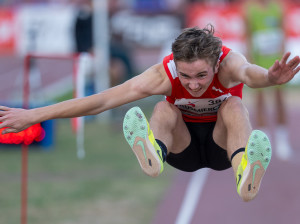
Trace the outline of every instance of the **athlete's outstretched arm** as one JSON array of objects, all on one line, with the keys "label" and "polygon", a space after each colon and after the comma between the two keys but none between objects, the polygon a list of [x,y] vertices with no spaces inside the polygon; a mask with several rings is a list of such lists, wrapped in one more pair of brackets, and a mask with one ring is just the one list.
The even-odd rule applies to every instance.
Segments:
[{"label": "athlete's outstretched arm", "polygon": [[290,52],[285,53],[280,61],[276,60],[272,66],[268,70],[261,67],[257,65],[248,63],[246,59],[241,55],[237,53],[232,53],[227,63],[230,68],[230,74],[232,74],[232,78],[236,81],[243,82],[248,86],[252,88],[262,88],[271,86],[284,84],[288,82],[299,72],[300,68],[299,63],[300,65],[300,60],[299,56],[296,56],[289,61],[288,60],[291,54]]},{"label": "athlete's outstretched arm", "polygon": [[43,107],[28,110],[17,108],[11,108],[3,106],[0,106],[0,128],[7,127],[3,132],[3,134],[13,132],[18,132],[23,130],[34,124],[47,120],[59,118],[69,118],[90,115],[94,115],[130,102],[131,102],[153,95],[157,95],[170,94],[171,90],[171,85],[165,72],[162,64],[158,64],[151,67],[141,74],[117,86],[96,94],[82,98],[78,98],[65,101],[55,104]]}]

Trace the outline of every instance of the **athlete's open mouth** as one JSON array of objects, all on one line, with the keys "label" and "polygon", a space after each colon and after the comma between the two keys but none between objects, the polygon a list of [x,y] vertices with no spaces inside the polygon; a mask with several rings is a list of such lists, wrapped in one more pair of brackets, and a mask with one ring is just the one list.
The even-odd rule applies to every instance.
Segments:
[{"label": "athlete's open mouth", "polygon": [[200,95],[198,94],[202,92],[202,88],[195,90],[190,90],[190,93],[193,95]]},{"label": "athlete's open mouth", "polygon": [[202,89],[203,88],[200,88],[196,89],[190,89],[190,91],[195,92],[195,93],[201,91]]}]

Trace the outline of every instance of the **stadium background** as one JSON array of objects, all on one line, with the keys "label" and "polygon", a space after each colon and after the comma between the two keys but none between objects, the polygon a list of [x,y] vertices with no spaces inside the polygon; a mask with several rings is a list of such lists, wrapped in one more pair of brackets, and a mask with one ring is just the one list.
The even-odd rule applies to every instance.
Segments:
[{"label": "stadium background", "polygon": [[[126,108],[108,115],[109,122],[87,122],[85,135],[86,159],[78,160],[76,156],[76,140],[68,120],[62,120],[55,123],[52,143],[49,147],[34,146],[29,149],[28,223],[144,223],[159,222],[156,214],[161,214],[157,209],[162,203],[165,194],[172,185],[173,178],[179,174],[167,166],[166,172],[156,180],[150,179],[142,174],[132,154],[122,138],[120,118]],[[208,22],[215,25],[217,31],[227,45],[237,51],[245,53],[245,28],[241,6],[244,1],[229,1],[139,0],[109,0],[102,4],[96,3],[93,10],[95,21],[94,37],[103,37],[94,39],[93,54],[97,75],[93,76],[95,83],[102,83],[95,87],[97,92],[109,87],[110,56],[108,44],[113,43],[116,49],[124,49],[129,53],[132,70],[125,78],[135,75],[161,60],[170,50],[171,41],[184,27],[197,25],[203,28]],[[24,62],[27,54],[45,55],[59,58],[53,59],[38,58],[30,69],[30,103],[32,107],[48,104],[72,97],[74,68],[72,60],[60,60],[60,56],[71,57],[76,51],[76,43],[74,34],[75,23],[80,7],[87,2],[83,0],[71,1],[33,1],[2,1],[0,7],[0,102],[12,106],[22,106],[22,97],[24,77]],[[0,181],[0,193],[1,223],[19,223],[20,197],[20,181],[21,159],[19,147],[0,145]],[[286,50],[291,51],[293,55],[300,55],[300,4],[295,1],[286,2],[285,14]],[[297,76],[288,90],[289,102],[293,112],[290,119],[296,119],[293,110],[298,108],[297,87],[300,80]],[[158,101],[160,97],[155,97],[137,103],[147,109],[149,115],[153,104]],[[246,88],[245,101],[252,106],[251,91]],[[292,135],[294,146],[299,145],[296,136]],[[105,11],[100,16],[96,13]]]}]

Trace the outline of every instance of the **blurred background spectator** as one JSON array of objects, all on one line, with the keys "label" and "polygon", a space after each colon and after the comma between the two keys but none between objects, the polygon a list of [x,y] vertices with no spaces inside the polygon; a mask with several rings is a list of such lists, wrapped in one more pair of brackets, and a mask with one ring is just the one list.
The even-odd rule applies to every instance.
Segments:
[{"label": "blurred background spectator", "polygon": [[111,39],[110,46],[110,75],[111,81],[110,79],[111,86],[115,86],[131,78],[135,75],[135,72],[132,65],[132,59],[131,52],[130,48],[126,47],[118,37],[115,37]]},{"label": "blurred background spectator", "polygon": [[[282,2],[271,0],[257,0],[253,1],[248,1],[245,6],[246,14],[246,20],[249,46],[248,48],[250,61],[267,69],[272,66],[275,60],[280,60],[285,50],[285,43],[283,23],[283,7]],[[276,151],[275,151],[279,158],[286,160],[290,159],[292,155],[292,149],[289,140],[289,135],[287,127],[287,120],[286,107],[284,99],[283,86],[279,86],[272,89],[275,97],[275,101],[276,121],[275,119],[276,126],[274,134],[274,138],[276,147]],[[256,119],[258,128],[267,132],[270,133],[270,126],[268,122],[268,114],[266,110],[267,106],[265,91],[261,90],[257,90],[256,101]]]},{"label": "blurred background spectator", "polygon": [[76,51],[79,52],[88,52],[93,53],[93,26],[92,22],[93,20],[92,16],[93,12],[92,2],[91,0],[83,2],[77,3],[77,6],[78,10],[76,19],[75,24],[75,33]]}]

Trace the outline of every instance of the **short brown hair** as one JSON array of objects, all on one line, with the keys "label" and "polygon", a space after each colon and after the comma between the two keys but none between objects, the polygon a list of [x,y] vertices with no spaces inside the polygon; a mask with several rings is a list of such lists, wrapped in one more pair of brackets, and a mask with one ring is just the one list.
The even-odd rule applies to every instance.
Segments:
[{"label": "short brown hair", "polygon": [[178,36],[172,44],[172,50],[175,62],[178,61],[192,62],[198,59],[206,59],[213,66],[215,66],[219,58],[220,52],[221,54],[222,43],[221,39],[213,35],[215,31],[213,25],[209,24],[203,29],[196,27],[184,29],[182,33]]}]

